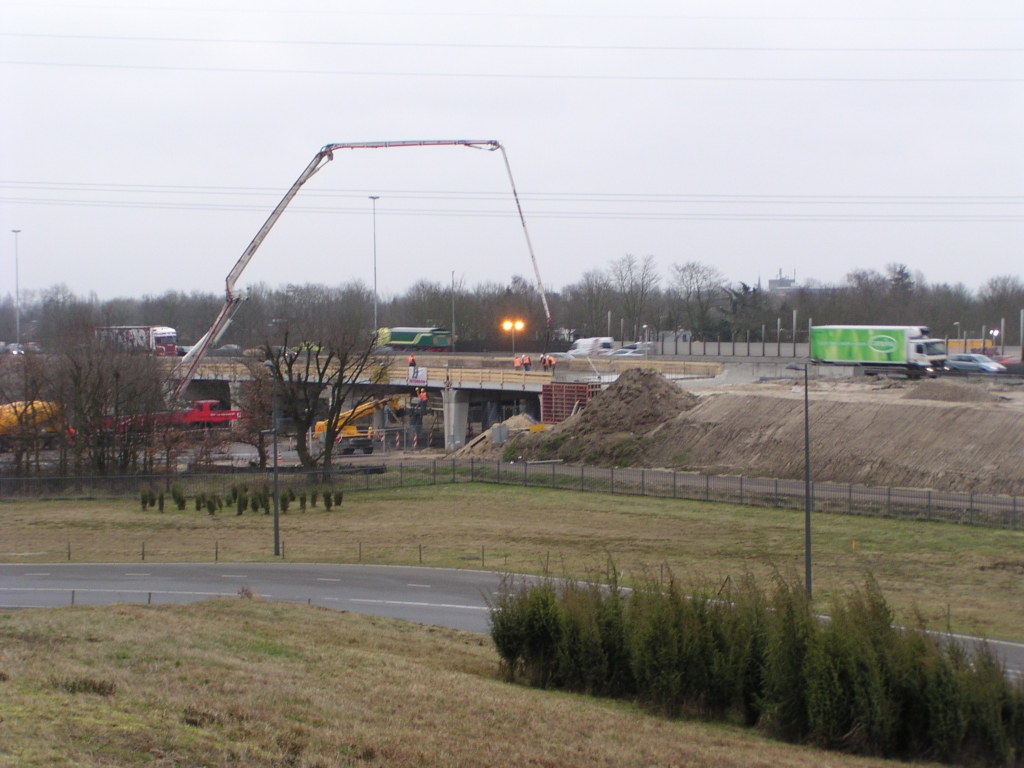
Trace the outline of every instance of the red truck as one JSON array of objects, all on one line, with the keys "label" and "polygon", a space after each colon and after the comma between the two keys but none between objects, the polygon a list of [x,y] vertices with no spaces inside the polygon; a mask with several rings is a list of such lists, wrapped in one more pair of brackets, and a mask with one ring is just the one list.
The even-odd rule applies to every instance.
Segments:
[{"label": "red truck", "polygon": [[103,421],[103,430],[110,431],[126,432],[132,429],[143,429],[147,427],[155,427],[172,426],[188,428],[204,428],[223,427],[243,417],[243,411],[236,409],[220,409],[220,400],[195,400],[188,410],[161,412],[149,416],[123,417],[116,420],[110,416]]}]

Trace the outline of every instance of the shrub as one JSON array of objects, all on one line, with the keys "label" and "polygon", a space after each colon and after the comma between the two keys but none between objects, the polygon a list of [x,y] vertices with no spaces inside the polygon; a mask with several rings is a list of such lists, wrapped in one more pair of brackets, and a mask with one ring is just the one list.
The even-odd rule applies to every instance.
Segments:
[{"label": "shrub", "polygon": [[245,512],[248,507],[249,501],[248,496],[244,492],[240,492],[237,496],[235,504],[236,504],[236,515],[240,516]]},{"label": "shrub", "polygon": [[318,491],[314,489],[311,492],[310,497],[312,509],[317,506],[318,496]]},{"label": "shrub", "polygon": [[337,506],[341,506],[343,499],[343,491],[334,491],[334,504]]},{"label": "shrub", "polygon": [[525,608],[528,592],[526,584],[516,586],[514,578],[506,575],[502,579],[495,601],[490,606],[489,617],[490,633],[501,662],[506,681],[513,682],[521,664],[525,649]]},{"label": "shrub", "polygon": [[179,486],[173,486],[171,490],[171,495],[175,505],[179,511],[184,511],[187,502],[185,495]]},{"label": "shrub", "polygon": [[300,511],[304,512],[306,510],[307,500],[307,496],[305,492],[299,494]]},{"label": "shrub", "polygon": [[206,499],[206,508],[209,515],[214,515],[217,510],[217,500],[212,496]]},{"label": "shrub", "polygon": [[230,503],[235,504],[239,496],[239,490],[237,486],[233,484],[231,487],[230,499]]},{"label": "shrub", "polygon": [[163,512],[164,510],[165,497],[162,491],[158,496],[158,504],[157,504],[159,512]]},{"label": "shrub", "polygon": [[547,686],[555,665],[558,644],[561,637],[561,623],[554,585],[551,581],[545,580],[529,590],[524,608],[523,629],[524,633],[523,660],[524,669],[532,685],[543,688]]},{"label": "shrub", "polygon": [[287,513],[290,503],[290,494],[286,491],[280,494],[279,503],[281,513]]},{"label": "shrub", "polygon": [[323,496],[324,506],[325,510],[330,511],[333,505],[333,498],[331,493],[325,491]]},{"label": "shrub", "polygon": [[195,498],[195,509],[197,512],[202,510],[205,505],[205,494],[199,493]]},{"label": "shrub", "polygon": [[141,510],[145,512],[148,507],[148,496],[149,492],[147,488],[140,491],[140,496]]}]

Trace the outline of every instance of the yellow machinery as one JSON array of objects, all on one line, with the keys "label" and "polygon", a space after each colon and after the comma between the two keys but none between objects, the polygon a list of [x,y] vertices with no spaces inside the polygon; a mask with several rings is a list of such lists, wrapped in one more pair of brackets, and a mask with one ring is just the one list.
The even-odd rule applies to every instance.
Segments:
[{"label": "yellow machinery", "polygon": [[52,442],[58,434],[59,404],[45,401],[17,401],[11,403],[0,405],[0,450],[7,450],[19,435],[37,435],[46,443]]},{"label": "yellow machinery", "polygon": [[[368,425],[356,425],[354,421],[364,418],[389,407],[395,414],[402,410],[404,398],[396,395],[388,398],[374,399],[339,414],[336,423],[339,428],[337,440],[343,454],[352,454],[357,448],[368,454],[373,452],[373,428]],[[314,437],[324,440],[328,420],[321,420],[314,425]]]}]

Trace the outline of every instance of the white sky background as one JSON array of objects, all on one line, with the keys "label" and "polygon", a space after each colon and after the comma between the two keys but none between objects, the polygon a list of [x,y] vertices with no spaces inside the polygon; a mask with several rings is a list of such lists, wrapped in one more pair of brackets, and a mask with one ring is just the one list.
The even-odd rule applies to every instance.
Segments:
[{"label": "white sky background", "polygon": [[[933,282],[963,282],[973,289],[995,274],[1020,274],[1024,226],[1024,6],[992,0],[876,2],[387,2],[110,0],[103,2],[0,2],[0,292],[13,292],[16,227],[23,291],[64,283],[77,293],[136,296],[173,290],[222,292],[224,277],[277,202],[321,146],[333,142],[446,138],[500,139],[507,148],[545,283],[558,288],[626,253],[655,256],[661,272],[692,258],[714,264],[731,280],[752,282],[795,269],[799,281],[839,282],[849,270],[904,262]],[[467,284],[533,274],[500,155],[460,147],[341,152],[301,192],[243,275],[242,283],[373,281],[371,194],[377,194],[378,281],[382,295],[402,291],[421,277],[449,282],[452,271]]]}]

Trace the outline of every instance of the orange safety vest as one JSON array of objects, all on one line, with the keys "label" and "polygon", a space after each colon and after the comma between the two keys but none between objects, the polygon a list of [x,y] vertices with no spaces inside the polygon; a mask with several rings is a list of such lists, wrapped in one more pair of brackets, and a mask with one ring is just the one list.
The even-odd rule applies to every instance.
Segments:
[{"label": "orange safety vest", "polygon": [[529,356],[525,354],[522,361],[524,366],[527,365],[531,365],[531,360]]},{"label": "orange safety vest", "polygon": [[416,365],[415,357],[411,354],[408,359],[408,363],[409,367],[415,367]]},{"label": "orange safety vest", "polygon": [[553,370],[556,364],[556,358],[550,356],[547,358],[548,364],[552,370]]},{"label": "orange safety vest", "polygon": [[520,357],[516,356],[514,359],[514,368],[518,369],[519,368],[521,367],[522,361]]}]

